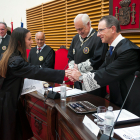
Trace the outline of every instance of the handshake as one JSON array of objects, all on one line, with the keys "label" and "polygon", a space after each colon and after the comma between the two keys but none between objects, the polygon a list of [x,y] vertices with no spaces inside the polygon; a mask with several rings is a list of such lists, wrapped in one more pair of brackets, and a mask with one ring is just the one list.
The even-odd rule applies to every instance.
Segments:
[{"label": "handshake", "polygon": [[81,74],[76,68],[72,68],[74,69],[69,69],[65,70],[65,76],[68,77],[69,80],[73,82],[79,81],[79,76],[80,78]]}]

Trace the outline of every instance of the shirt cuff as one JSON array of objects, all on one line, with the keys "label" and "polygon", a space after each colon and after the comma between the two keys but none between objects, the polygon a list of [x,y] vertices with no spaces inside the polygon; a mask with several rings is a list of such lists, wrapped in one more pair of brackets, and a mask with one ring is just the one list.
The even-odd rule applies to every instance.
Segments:
[{"label": "shirt cuff", "polygon": [[92,68],[91,63],[89,59],[86,60],[86,61],[78,64],[78,70],[82,73],[86,73],[93,70],[93,66]]},{"label": "shirt cuff", "polygon": [[83,81],[84,87],[86,91],[90,91],[100,88],[100,85],[98,85],[96,80],[94,79],[95,73],[88,72],[88,73],[83,75]]},{"label": "shirt cuff", "polygon": [[74,60],[73,60],[69,62],[69,68],[72,69],[74,68],[74,63],[75,65]]}]

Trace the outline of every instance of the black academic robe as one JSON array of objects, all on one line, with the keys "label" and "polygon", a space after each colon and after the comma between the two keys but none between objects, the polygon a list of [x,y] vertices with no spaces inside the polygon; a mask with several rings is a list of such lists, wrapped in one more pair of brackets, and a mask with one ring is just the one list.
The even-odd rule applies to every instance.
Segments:
[{"label": "black academic robe", "polygon": [[42,50],[41,52],[37,54],[37,46],[31,49],[29,55],[28,60],[31,64],[36,65],[41,65],[41,67],[46,68],[54,68],[55,58],[55,53],[53,49],[47,45],[42,49]]},{"label": "black academic robe", "polygon": [[24,78],[34,79],[39,80],[53,82],[58,83],[62,83],[65,75],[65,72],[62,70],[56,70],[48,68],[39,68],[38,66],[32,65],[25,61],[24,60],[21,56],[13,56],[16,57],[15,61],[11,62],[8,66],[7,74],[5,79],[4,80],[2,87],[0,90],[0,139],[3,140],[26,140],[32,137],[32,132],[31,130],[24,111],[22,109],[21,111],[22,105],[19,100],[21,93],[22,89],[24,80]]},{"label": "black academic robe", "polygon": [[[106,58],[104,63],[103,64],[100,68],[95,74],[94,80],[95,79],[96,80],[98,85],[102,86],[109,85],[110,91],[110,101],[115,104],[119,106],[121,106],[126,96],[132,82],[134,78],[134,75],[137,70],[140,70],[140,48],[133,43],[131,42],[127,39],[123,39],[123,40],[119,42],[117,46],[115,48],[111,57],[109,56],[109,52],[107,52]],[[140,80],[138,77],[133,87],[127,100],[124,107],[125,108],[130,111],[139,116],[140,116]]]},{"label": "black academic robe", "polygon": [[[68,56],[67,56],[69,60],[70,61],[74,60],[76,65],[77,64],[78,64],[87,60],[88,59],[90,59],[91,65],[95,71],[96,70],[101,66],[101,65],[104,61],[106,53],[108,49],[108,45],[101,42],[101,40],[98,36],[97,38],[97,31],[93,29],[91,33],[91,34],[94,33],[94,35],[89,38],[81,47],[80,44],[81,46],[81,42],[79,38],[79,34],[78,34],[74,36],[68,52]],[[85,50],[86,46],[89,50],[89,51],[90,52],[86,53],[86,48]]]},{"label": "black academic robe", "polygon": [[[94,33],[94,35],[89,38],[86,42],[85,41],[81,47],[81,42],[79,38],[79,34],[77,34],[74,36],[68,52],[68,56],[67,56],[69,60],[70,61],[74,60],[75,62],[75,64],[80,64],[78,63],[84,62],[88,59],[90,59],[91,65],[92,66],[94,70],[96,70],[101,66],[104,61],[106,53],[108,49],[108,44],[106,44],[102,43],[100,38],[98,37],[97,36],[97,31],[93,29],[90,35]],[[103,88],[92,92],[92,94],[93,94],[97,95],[102,96],[102,91],[105,95],[106,93],[105,88]],[[82,86],[80,82],[75,82],[74,85],[75,88],[82,89]],[[89,50],[89,51],[87,54],[86,51],[86,46]],[[103,97],[105,96],[104,94]]]},{"label": "black academic robe", "polygon": [[4,53],[7,49],[9,44],[10,36],[11,35],[6,35],[6,37],[1,39],[3,40],[2,41],[0,45],[0,54]]}]

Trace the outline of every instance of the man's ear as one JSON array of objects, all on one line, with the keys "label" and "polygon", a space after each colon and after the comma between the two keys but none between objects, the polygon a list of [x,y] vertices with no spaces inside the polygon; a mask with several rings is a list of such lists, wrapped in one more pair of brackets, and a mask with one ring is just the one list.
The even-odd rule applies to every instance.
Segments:
[{"label": "man's ear", "polygon": [[116,27],[114,26],[110,27],[112,28],[112,33],[115,33],[116,31]]}]

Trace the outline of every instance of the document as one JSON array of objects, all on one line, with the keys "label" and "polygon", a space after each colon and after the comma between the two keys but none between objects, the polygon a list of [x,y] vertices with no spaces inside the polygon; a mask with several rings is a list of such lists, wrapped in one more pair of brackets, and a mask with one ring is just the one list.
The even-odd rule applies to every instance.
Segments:
[{"label": "document", "polygon": [[[133,119],[138,120],[140,121],[140,118],[134,114],[124,109],[122,109],[122,110],[119,117],[117,122],[125,121],[130,120],[135,120]],[[117,110],[113,111],[113,112],[115,116],[115,120],[113,121],[115,121],[117,117],[120,110]],[[104,120],[105,113],[99,113],[99,117]],[[95,114],[92,115],[96,117],[97,115],[97,114],[96,112]]]},{"label": "document", "polygon": [[[58,92],[60,92],[60,87],[62,86],[57,86],[59,87],[53,87],[53,91]],[[66,87],[66,90],[72,90],[72,88],[68,87]],[[52,91],[52,88],[48,88],[49,91]]]},{"label": "document", "polygon": [[[87,91],[85,91],[78,89],[73,89],[69,87],[66,87],[66,96],[69,97],[67,96],[72,96],[84,93],[87,93]],[[62,86],[57,86],[59,87],[55,87],[54,86],[53,91],[57,92],[61,94],[60,91],[60,87]],[[52,91],[52,88],[48,88],[49,91]]]},{"label": "document", "polygon": [[67,90],[66,94],[67,98],[68,96],[72,96],[80,94],[86,93],[88,92],[83,90],[77,89],[73,89],[71,90]]},{"label": "document", "polygon": [[26,78],[25,80],[24,78],[24,83],[21,95],[26,94],[30,92],[32,92],[43,88],[43,81],[35,80],[30,79]]},{"label": "document", "polygon": [[118,129],[114,129],[114,132],[123,139],[126,140],[140,140],[140,126],[134,126],[132,127],[122,128]]}]

